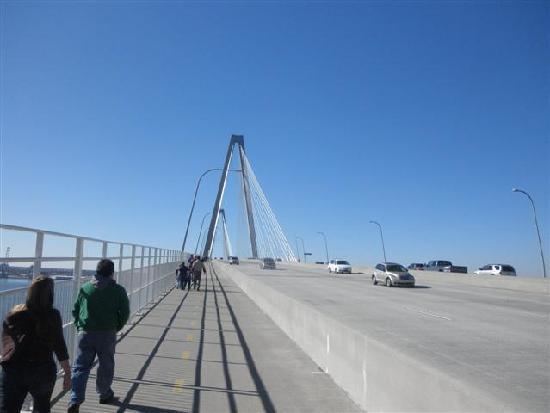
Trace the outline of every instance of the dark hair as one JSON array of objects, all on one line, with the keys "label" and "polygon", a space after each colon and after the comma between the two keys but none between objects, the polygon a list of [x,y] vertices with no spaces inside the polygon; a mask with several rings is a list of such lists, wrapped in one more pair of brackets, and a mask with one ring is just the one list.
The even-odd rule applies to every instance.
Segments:
[{"label": "dark hair", "polygon": [[26,309],[31,313],[35,321],[35,329],[37,336],[50,345],[53,341],[53,327],[51,323],[50,311],[53,309],[54,295],[54,280],[45,276],[38,276],[33,281],[27,292],[27,297],[25,305]]},{"label": "dark hair", "polygon": [[33,281],[27,292],[26,307],[29,310],[34,313],[42,313],[50,310],[53,308],[54,296],[54,283],[51,278],[44,276],[38,276]]},{"label": "dark hair", "polygon": [[114,273],[114,262],[108,259],[103,259],[98,262],[96,269],[96,273],[101,276],[104,277],[111,277]]}]

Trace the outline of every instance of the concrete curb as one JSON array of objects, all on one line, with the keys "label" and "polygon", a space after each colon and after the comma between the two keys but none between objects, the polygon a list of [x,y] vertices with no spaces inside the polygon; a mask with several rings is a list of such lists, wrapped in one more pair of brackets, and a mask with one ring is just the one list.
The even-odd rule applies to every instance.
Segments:
[{"label": "concrete curb", "polygon": [[230,278],[324,371],[360,406],[368,411],[406,411],[410,412],[427,411],[510,411],[511,407],[460,380],[450,377],[444,372],[425,365],[406,355],[397,353],[388,345],[372,339],[309,305],[294,299],[241,272],[235,267],[219,263],[214,263],[221,274]]}]

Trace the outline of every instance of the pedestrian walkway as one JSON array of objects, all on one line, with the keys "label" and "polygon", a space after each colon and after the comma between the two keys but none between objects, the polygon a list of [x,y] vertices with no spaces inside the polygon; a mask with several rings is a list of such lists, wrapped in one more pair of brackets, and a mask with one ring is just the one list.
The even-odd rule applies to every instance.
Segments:
[{"label": "pedestrian walkway", "polygon": [[[209,267],[201,291],[189,291],[173,290],[150,308],[140,321],[126,332],[117,347],[115,378],[113,388],[118,399],[115,405],[99,405],[95,389],[95,369],[90,376],[85,402],[81,407],[82,413],[139,412],[159,413],[194,412],[356,412],[360,410],[334,382],[325,374],[231,281],[218,275]],[[53,412],[66,412],[68,395],[61,394],[54,399]]]}]

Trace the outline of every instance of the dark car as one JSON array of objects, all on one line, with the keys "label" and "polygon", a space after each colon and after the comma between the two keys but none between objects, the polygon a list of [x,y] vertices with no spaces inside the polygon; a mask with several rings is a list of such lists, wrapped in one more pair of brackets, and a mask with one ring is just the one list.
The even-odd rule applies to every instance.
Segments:
[{"label": "dark car", "polygon": [[408,269],[413,270],[425,270],[425,264],[423,263],[411,263],[408,267]]},{"label": "dark car", "polygon": [[267,257],[265,258],[263,258],[260,262],[260,268],[263,269],[276,269],[275,259]]},{"label": "dark car", "polygon": [[425,268],[426,271],[434,271],[450,273],[467,273],[467,267],[463,266],[456,266],[452,264],[452,262],[444,260],[436,260],[428,262]]}]

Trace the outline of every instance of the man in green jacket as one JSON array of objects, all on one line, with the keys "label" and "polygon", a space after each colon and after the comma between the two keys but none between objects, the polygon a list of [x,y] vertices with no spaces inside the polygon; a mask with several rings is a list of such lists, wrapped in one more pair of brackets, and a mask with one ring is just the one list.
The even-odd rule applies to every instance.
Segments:
[{"label": "man in green jacket", "polygon": [[86,386],[90,371],[97,355],[99,365],[97,370],[96,385],[96,390],[99,395],[99,404],[105,404],[112,403],[115,399],[111,387],[114,374],[114,358],[116,342],[116,333],[123,328],[128,320],[130,311],[126,290],[113,279],[114,271],[114,263],[107,259],[102,259],[97,265],[95,279],[84,284],[80,290],[73,311],[74,323],[79,332],[78,337],[78,352],[73,365],[72,374],[72,389],[68,412],[72,413],[79,412],[79,406],[84,402]]}]

